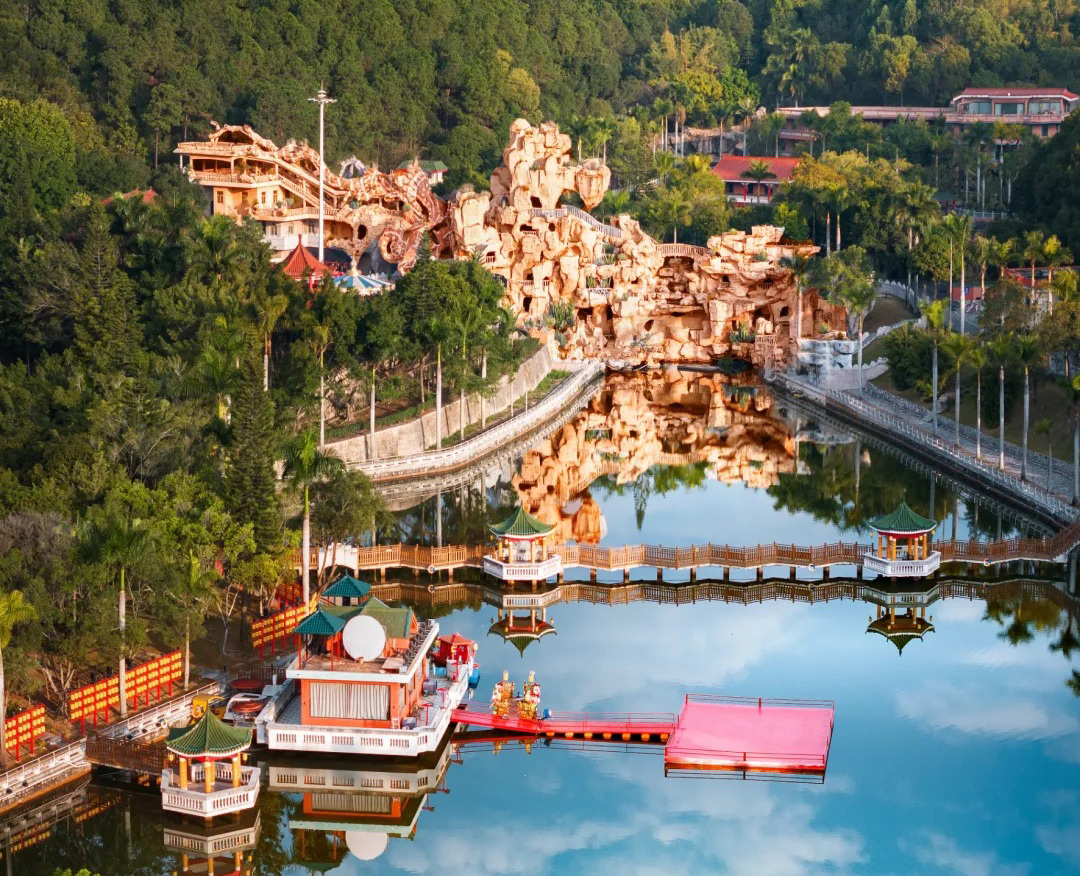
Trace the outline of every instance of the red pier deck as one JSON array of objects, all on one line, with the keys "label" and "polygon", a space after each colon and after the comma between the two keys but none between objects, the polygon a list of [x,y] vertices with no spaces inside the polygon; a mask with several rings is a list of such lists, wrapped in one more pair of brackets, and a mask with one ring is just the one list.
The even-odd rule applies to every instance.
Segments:
[{"label": "red pier deck", "polygon": [[708,770],[823,774],[826,770],[834,720],[834,703],[827,701],[746,698],[688,694],[676,728],[665,750],[665,771]]},{"label": "red pier deck", "polygon": [[689,694],[677,721],[673,714],[548,712],[540,719],[521,718],[514,710],[504,716],[493,715],[485,706],[467,706],[456,709],[451,717],[455,722],[514,734],[561,739],[665,744],[665,771],[679,773],[691,771],[760,772],[823,775],[827,765],[834,719],[834,704],[827,701],[760,699]]}]

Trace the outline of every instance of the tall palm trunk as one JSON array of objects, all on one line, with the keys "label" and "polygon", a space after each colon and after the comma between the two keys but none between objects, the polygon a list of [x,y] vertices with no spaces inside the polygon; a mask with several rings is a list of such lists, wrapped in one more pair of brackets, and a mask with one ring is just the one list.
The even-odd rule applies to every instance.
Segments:
[{"label": "tall palm trunk", "polygon": [[1072,501],[1073,506],[1080,504],[1080,412],[1074,415],[1073,446],[1073,453],[1074,463]]},{"label": "tall palm trunk", "polygon": [[966,268],[964,248],[961,248],[960,255],[960,299],[959,303],[960,317],[960,332],[962,336],[965,332],[966,298]]},{"label": "tall palm trunk", "polygon": [[370,446],[369,457],[372,461],[378,459],[376,439],[376,427],[375,423],[376,415],[376,392],[375,388],[376,370],[374,366],[372,368],[372,380],[370,390],[369,419]]},{"label": "tall palm trunk", "polygon": [[[487,414],[486,407],[486,393],[481,395],[480,401],[481,411],[481,429],[486,429],[486,418]],[[488,355],[485,349],[483,354],[481,366],[481,377],[486,390],[487,368]]]},{"label": "tall palm trunk", "polygon": [[119,705],[121,717],[126,716],[127,712],[126,691],[126,659],[124,651],[125,647],[126,615],[126,568],[121,564],[120,569],[120,582],[118,604],[120,644],[120,655],[118,663],[119,677]]},{"label": "tall palm trunk", "polygon": [[465,437],[466,401],[465,392],[463,388],[459,388],[459,424],[460,440],[463,441]]},{"label": "tall palm trunk", "polygon": [[1021,479],[1026,481],[1027,471],[1028,441],[1030,400],[1029,385],[1029,368],[1025,364],[1024,371],[1024,391],[1023,414],[1022,452],[1021,475]]},{"label": "tall palm trunk", "polygon": [[954,390],[955,394],[954,401],[955,444],[958,448],[960,445],[960,403],[961,381],[961,370],[958,362],[956,368]]},{"label": "tall palm trunk", "polygon": [[938,429],[938,344],[935,336],[933,346],[932,369],[932,409],[933,431],[936,436]]},{"label": "tall palm trunk", "polygon": [[310,598],[309,585],[309,569],[311,546],[310,511],[309,486],[305,483],[304,490],[304,500],[302,528],[301,568],[300,572],[302,589],[302,597],[306,607],[309,603]]},{"label": "tall palm trunk", "polygon": [[835,251],[838,252],[841,250],[841,212],[838,208],[835,223]]},{"label": "tall palm trunk", "polygon": [[981,429],[982,425],[981,406],[981,367],[976,372],[976,459],[981,461]]},{"label": "tall palm trunk", "polygon": [[319,431],[319,450],[324,449],[325,443],[325,387],[324,364],[324,358],[322,353],[320,353],[319,363],[320,371],[319,400],[320,405],[319,416],[320,420]]},{"label": "tall palm trunk", "polygon": [[803,300],[803,296],[804,292],[801,279],[797,286],[797,303],[796,326],[796,356],[798,348],[798,341],[802,336]]},{"label": "tall palm trunk", "polygon": [[858,384],[859,394],[863,395],[863,323],[864,315],[862,311],[858,315],[858,340],[857,344]]},{"label": "tall palm trunk", "polygon": [[831,215],[829,210],[826,210],[825,223],[825,253],[827,257],[830,253],[830,242],[831,226],[830,221]]},{"label": "tall palm trunk", "polygon": [[268,391],[270,386],[269,373],[271,350],[271,339],[269,334],[266,334],[264,338],[264,387],[264,391]]},{"label": "tall palm trunk", "polygon": [[1005,412],[1004,405],[1005,368],[1003,363],[999,365],[999,397],[998,401],[999,405],[999,470],[1005,471],[1004,431]]},{"label": "tall palm trunk", "polygon": [[185,620],[184,653],[184,678],[183,682],[185,691],[188,689],[190,682],[190,615]]},{"label": "tall palm trunk", "polygon": [[442,376],[441,343],[437,348],[436,392],[436,449],[441,448],[442,440]]}]

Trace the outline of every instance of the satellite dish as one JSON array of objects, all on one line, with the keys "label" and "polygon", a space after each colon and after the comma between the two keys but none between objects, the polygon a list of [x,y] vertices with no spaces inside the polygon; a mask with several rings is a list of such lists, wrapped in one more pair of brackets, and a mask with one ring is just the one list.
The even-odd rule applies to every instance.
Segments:
[{"label": "satellite dish", "polygon": [[342,641],[346,651],[352,659],[358,662],[371,661],[381,656],[386,644],[386,633],[383,627],[375,618],[364,615],[359,615],[349,620],[343,630],[342,635]]},{"label": "satellite dish", "polygon": [[350,853],[359,860],[364,861],[374,860],[384,853],[388,844],[388,835],[385,833],[354,830],[345,832],[346,845]]}]

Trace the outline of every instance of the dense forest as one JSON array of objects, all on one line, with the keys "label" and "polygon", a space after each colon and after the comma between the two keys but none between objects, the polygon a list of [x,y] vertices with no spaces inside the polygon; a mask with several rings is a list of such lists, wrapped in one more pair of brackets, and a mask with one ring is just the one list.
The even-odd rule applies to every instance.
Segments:
[{"label": "dense forest", "polygon": [[970,84],[1080,84],[1080,6],[1073,0],[975,0],[883,3],[878,0],[490,0],[354,0],[318,3],[269,0],[165,0],[138,2],[32,0],[0,3],[0,95],[25,100],[41,97],[63,108],[77,136],[79,186],[95,192],[132,188],[179,138],[207,131],[211,121],[249,124],[276,141],[316,136],[316,112],[306,99],[323,83],[339,100],[327,117],[328,153],[335,161],[352,153],[386,167],[418,152],[445,160],[460,180],[491,170],[513,117],[550,118],[571,129],[576,121],[632,114],[648,126],[670,114],[669,101],[700,123],[737,113],[747,97],[762,105],[901,102],[943,105],[958,90]]}]

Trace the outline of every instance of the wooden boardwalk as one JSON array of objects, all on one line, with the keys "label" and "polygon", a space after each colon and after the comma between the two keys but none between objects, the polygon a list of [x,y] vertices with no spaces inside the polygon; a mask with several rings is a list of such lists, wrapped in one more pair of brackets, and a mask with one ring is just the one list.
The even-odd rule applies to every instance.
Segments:
[{"label": "wooden boardwalk", "polygon": [[[565,568],[585,568],[593,571],[628,571],[640,567],[680,570],[714,567],[729,569],[761,569],[769,565],[820,570],[840,564],[861,566],[863,557],[872,547],[869,543],[847,542],[809,546],[775,543],[750,546],[736,546],[711,544],[677,547],[640,544],[614,547],[574,544],[558,546],[557,551]],[[492,549],[482,544],[435,547],[401,544],[367,547],[339,544],[328,549],[324,558],[322,549],[313,549],[309,558],[309,569],[319,569],[324,562],[357,571],[403,568],[432,573],[482,565],[482,557]],[[992,565],[1022,560],[1029,561],[1064,563],[1070,551],[1080,543],[1080,520],[1048,538],[1014,538],[995,541],[943,540],[932,543],[944,563],[955,562],[979,565]],[[293,561],[297,569],[301,563],[300,553],[295,551]]]}]

